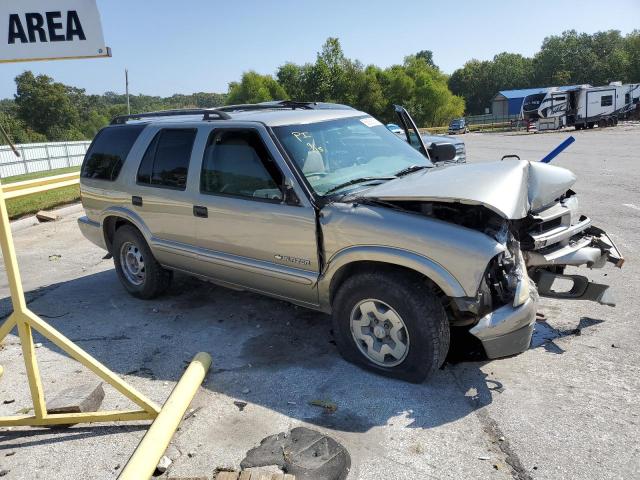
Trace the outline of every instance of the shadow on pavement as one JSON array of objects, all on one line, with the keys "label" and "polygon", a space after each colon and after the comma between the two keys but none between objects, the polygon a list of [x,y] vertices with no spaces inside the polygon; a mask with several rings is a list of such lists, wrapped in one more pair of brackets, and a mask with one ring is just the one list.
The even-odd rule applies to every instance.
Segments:
[{"label": "shadow on pavement", "polygon": [[[121,425],[93,426],[74,426],[74,428],[46,428],[36,427],[29,429],[25,429],[6,431],[0,431],[0,452],[7,450],[13,450],[18,447],[30,447],[65,442],[72,440],[80,440],[115,434],[120,434],[137,431],[147,430],[148,426],[143,424],[135,425]],[[65,435],[57,435],[61,431],[65,432]]]},{"label": "shadow on pavement", "polygon": [[[199,351],[210,352],[215,362],[204,388],[271,409],[290,417],[333,430],[349,432],[365,432],[376,426],[397,423],[412,428],[429,428],[453,422],[490,403],[493,390],[503,388],[496,381],[488,381],[480,368],[481,362],[448,363],[427,382],[416,385],[377,376],[344,361],[335,348],[329,316],[255,294],[230,290],[184,276],[177,276],[168,294],[157,300],[143,301],[130,297],[120,285],[112,269],[48,287],[43,295],[35,295],[29,307],[111,369],[121,374],[176,382],[193,355]],[[338,407],[334,414],[309,404],[313,399],[334,402]],[[44,348],[57,349],[53,344],[39,338]],[[0,303],[6,312],[8,299],[2,299]]]}]

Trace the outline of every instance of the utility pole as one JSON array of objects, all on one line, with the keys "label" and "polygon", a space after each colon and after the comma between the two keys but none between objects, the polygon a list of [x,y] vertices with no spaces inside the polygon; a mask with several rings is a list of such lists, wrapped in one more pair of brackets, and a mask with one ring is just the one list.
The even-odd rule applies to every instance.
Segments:
[{"label": "utility pole", "polygon": [[125,79],[126,89],[127,109],[127,114],[130,115],[131,113],[129,95],[129,86],[128,75],[128,71],[129,70],[125,69]]}]

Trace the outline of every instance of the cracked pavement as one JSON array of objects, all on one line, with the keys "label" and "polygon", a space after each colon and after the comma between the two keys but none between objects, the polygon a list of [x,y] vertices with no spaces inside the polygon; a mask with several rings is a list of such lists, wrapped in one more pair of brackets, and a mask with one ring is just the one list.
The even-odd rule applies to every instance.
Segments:
[{"label": "cracked pavement", "polygon": [[[640,125],[610,129],[540,135],[465,134],[469,161],[484,161],[515,153],[526,159],[539,159],[571,133],[578,140],[552,163],[574,170],[581,210],[609,233],[628,260],[623,268],[586,271],[590,278],[608,281],[616,289],[617,307],[544,299],[541,310],[546,320],[537,324],[532,348],[519,356],[498,360],[449,363],[426,384],[414,385],[375,376],[343,361],[332,342],[329,317],[255,294],[233,291],[179,275],[167,296],[150,302],[128,297],[117,281],[111,260],[100,260],[104,253],[83,239],[76,226],[76,215],[16,232],[14,236],[29,307],[156,402],[163,403],[193,355],[201,350],[212,353],[214,364],[166,454],[174,460],[165,477],[211,475],[216,468],[237,468],[247,452],[268,436],[300,425],[319,430],[346,446],[353,462],[349,479],[446,479],[450,478],[541,479],[630,479],[640,477],[639,339],[637,319],[640,245],[640,175],[636,161],[640,146]],[[38,478],[112,478],[116,477],[146,430],[146,422],[128,424],[80,425],[60,430],[29,428],[0,429],[0,470],[9,470],[3,479]],[[18,339],[10,334],[0,351],[0,363],[6,370],[0,382],[0,416],[31,407]],[[65,357],[56,347],[36,335],[37,353],[47,396],[80,382],[97,381],[85,368]],[[104,409],[130,406],[113,388],[105,387]],[[0,317],[10,311],[6,278],[2,272],[0,288]],[[314,400],[330,401],[338,407],[334,414],[308,403]],[[247,402],[243,409],[233,402]]]}]

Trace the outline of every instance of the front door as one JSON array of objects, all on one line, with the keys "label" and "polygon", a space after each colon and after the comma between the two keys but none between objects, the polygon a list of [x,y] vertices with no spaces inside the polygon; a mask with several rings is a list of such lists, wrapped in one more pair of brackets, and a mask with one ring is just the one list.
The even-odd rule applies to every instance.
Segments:
[{"label": "front door", "polygon": [[196,241],[200,259],[200,273],[234,285],[245,287],[282,298],[315,305],[318,301],[315,284],[319,271],[315,211],[303,196],[285,195],[285,176],[291,178],[284,162],[278,162],[279,153],[266,131],[256,128],[215,128],[210,134],[204,150],[200,171],[200,184],[194,211],[196,218]]}]

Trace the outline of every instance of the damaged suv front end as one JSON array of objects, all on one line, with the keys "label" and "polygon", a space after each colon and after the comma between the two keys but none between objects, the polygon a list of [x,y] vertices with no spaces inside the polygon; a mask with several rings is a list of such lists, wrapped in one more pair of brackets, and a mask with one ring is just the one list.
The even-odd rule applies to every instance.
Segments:
[{"label": "damaged suv front end", "polygon": [[[460,324],[471,324],[470,332],[481,340],[489,359],[527,350],[533,329],[538,295],[566,299],[591,300],[614,307],[615,302],[608,286],[591,282],[583,275],[567,274],[563,271],[567,266],[600,268],[611,262],[619,268],[625,261],[607,234],[592,224],[590,219],[577,213],[578,203],[576,195],[570,188],[577,178],[566,169],[537,162],[513,160],[509,161],[441,168],[417,173],[408,177],[376,186],[363,194],[370,200],[383,202],[396,208],[449,222],[480,231],[494,238],[504,246],[504,251],[492,259],[478,291],[476,302],[467,302],[466,308],[457,308]],[[571,285],[560,291],[553,288],[558,279]]]}]

